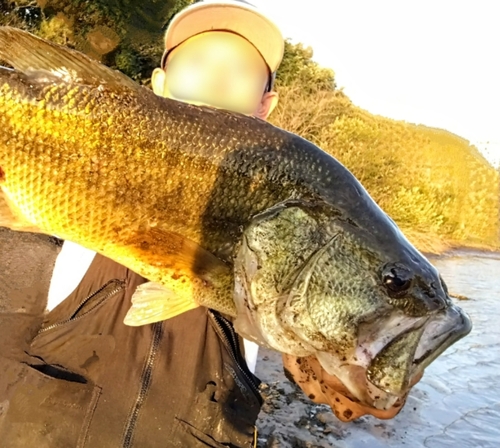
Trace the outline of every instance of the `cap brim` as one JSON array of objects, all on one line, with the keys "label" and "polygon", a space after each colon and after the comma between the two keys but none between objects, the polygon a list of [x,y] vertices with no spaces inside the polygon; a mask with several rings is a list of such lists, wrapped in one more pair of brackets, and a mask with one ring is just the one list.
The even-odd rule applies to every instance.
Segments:
[{"label": "cap brim", "polygon": [[239,34],[255,46],[272,72],[276,71],[282,61],[284,49],[284,39],[278,27],[271,21],[257,11],[243,6],[213,2],[205,4],[199,3],[187,8],[174,17],[165,35],[165,46],[167,52],[191,37],[207,31],[224,30]]}]

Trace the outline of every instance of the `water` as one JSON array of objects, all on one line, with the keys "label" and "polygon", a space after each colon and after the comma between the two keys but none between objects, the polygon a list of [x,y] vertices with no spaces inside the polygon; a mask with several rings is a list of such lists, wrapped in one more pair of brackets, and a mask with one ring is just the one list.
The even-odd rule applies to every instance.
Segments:
[{"label": "water", "polygon": [[471,301],[462,301],[461,305],[470,315],[473,322],[473,329],[470,335],[453,346],[429,367],[424,378],[416,389],[412,398],[416,401],[419,393],[423,398],[419,413],[426,425],[416,424],[413,433],[424,431],[423,445],[429,448],[446,447],[454,447],[458,444],[462,447],[500,447],[500,256],[496,255],[457,253],[454,256],[433,260],[447,282],[451,291],[463,294],[470,297]]},{"label": "water", "polygon": [[[302,446],[296,440],[304,440],[310,446],[322,446],[365,448],[400,447],[452,448],[459,447],[500,448],[500,255],[469,252],[456,252],[451,255],[431,260],[440,271],[451,292],[467,296],[472,300],[460,301],[460,305],[471,317],[474,326],[470,334],[450,348],[426,369],[424,377],[412,390],[405,407],[395,419],[383,421],[366,416],[353,423],[343,423],[328,417],[325,436],[325,426],[321,426],[321,431],[314,431],[314,422],[309,424],[307,431],[298,428],[295,419],[299,414],[324,412],[326,407],[310,406],[303,403],[301,408],[292,403],[285,409],[290,425],[286,428],[285,417],[280,416],[280,409],[273,411],[265,420],[268,425],[273,418],[277,418],[279,431],[294,433],[290,446]],[[275,446],[289,446],[283,443]]]}]

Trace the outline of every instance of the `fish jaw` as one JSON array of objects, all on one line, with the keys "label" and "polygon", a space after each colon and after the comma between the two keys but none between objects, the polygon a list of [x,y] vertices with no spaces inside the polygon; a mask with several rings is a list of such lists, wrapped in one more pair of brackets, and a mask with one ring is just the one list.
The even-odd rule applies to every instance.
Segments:
[{"label": "fish jaw", "polygon": [[[268,337],[268,345],[283,352],[293,350],[295,356],[308,356],[303,353],[314,354],[327,373],[338,378],[348,392],[347,398],[370,408],[386,411],[391,409],[399,403],[404,403],[410,390],[423,376],[425,368],[449,347],[469,333],[472,327],[470,318],[462,309],[452,304],[435,314],[418,317],[409,316],[397,309],[388,315],[377,318],[372,322],[360,324],[354,349],[339,350],[339,345],[329,346],[328,341],[321,332],[311,331],[307,334],[293,327],[286,315],[291,309],[278,304],[276,321],[281,325],[280,330],[279,346]],[[306,312],[301,322],[312,322]],[[270,333],[265,327],[263,332]]]},{"label": "fish jaw", "polygon": [[[434,360],[453,344],[470,333],[472,326],[469,316],[460,308],[453,304],[441,312],[430,317],[422,327],[404,332],[378,352],[367,367],[367,379],[375,386],[388,393],[400,396],[407,391],[413,379],[422,375],[426,367],[430,365]],[[408,359],[413,359],[402,367],[398,360],[398,353],[403,340],[409,342],[405,345],[409,348]],[[390,374],[391,370],[398,373],[396,378]]]},{"label": "fish jaw", "polygon": [[[425,368],[448,348],[471,331],[473,325],[468,315],[454,304],[439,313],[427,318],[414,318],[410,319],[400,315],[394,317],[385,325],[380,325],[377,332],[373,332],[373,325],[361,326],[360,331],[359,342],[354,355],[342,363],[338,363],[338,358],[329,353],[321,352],[315,354],[325,371],[339,379],[349,392],[349,396],[364,405],[381,410],[389,410],[398,402],[404,402],[410,390],[423,376]],[[384,340],[389,342],[383,346]]]}]

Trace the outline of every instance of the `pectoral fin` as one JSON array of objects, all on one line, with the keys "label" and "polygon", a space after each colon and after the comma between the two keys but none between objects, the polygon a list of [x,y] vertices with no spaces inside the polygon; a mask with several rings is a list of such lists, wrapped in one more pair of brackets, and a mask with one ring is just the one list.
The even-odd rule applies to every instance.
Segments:
[{"label": "pectoral fin", "polygon": [[125,324],[131,326],[139,326],[169,319],[183,313],[196,308],[199,306],[195,301],[192,295],[189,287],[180,288],[176,285],[164,286],[154,282],[149,282],[139,286],[132,297],[132,306],[129,310],[124,320]]},{"label": "pectoral fin", "polygon": [[132,297],[132,305],[124,321],[125,325],[136,326],[143,325],[169,319],[199,306],[205,306],[229,315],[237,315],[233,297],[234,283],[232,269],[219,259],[196,243],[178,234],[154,228],[150,228],[133,236],[121,250],[124,255],[116,257],[117,261],[129,267],[152,281],[139,286]]}]

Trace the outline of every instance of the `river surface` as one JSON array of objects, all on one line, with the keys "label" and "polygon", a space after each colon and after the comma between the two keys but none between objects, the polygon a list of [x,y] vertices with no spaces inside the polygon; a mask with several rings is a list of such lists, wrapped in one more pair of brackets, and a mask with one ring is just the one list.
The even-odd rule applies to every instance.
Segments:
[{"label": "river surface", "polygon": [[259,447],[311,447],[367,448],[400,447],[453,448],[500,448],[500,254],[458,251],[439,258],[431,258],[431,262],[439,269],[451,292],[469,297],[470,300],[459,301],[459,305],[470,315],[474,327],[469,335],[452,346],[426,369],[424,377],[413,389],[403,410],[393,420],[378,420],[368,415],[351,423],[343,423],[335,419],[326,406],[312,405],[303,399],[296,399],[296,391],[281,373],[280,357],[269,351],[262,350],[256,373],[265,381],[275,404],[266,402],[270,407],[261,414]]}]

